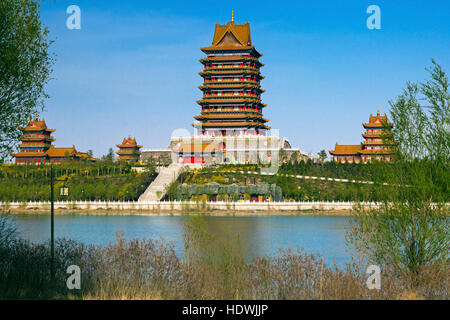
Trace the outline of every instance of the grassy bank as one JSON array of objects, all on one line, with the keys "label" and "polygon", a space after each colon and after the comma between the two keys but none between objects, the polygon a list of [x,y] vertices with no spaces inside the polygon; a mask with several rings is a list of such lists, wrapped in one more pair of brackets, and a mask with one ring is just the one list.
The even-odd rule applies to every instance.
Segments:
[{"label": "grassy bank", "polygon": [[[114,163],[106,161],[99,161],[98,163],[80,162],[65,162],[54,166],[55,178],[60,181],[55,181],[55,199],[66,201],[95,200],[110,201],[137,200],[139,196],[155,178],[156,174],[153,167],[148,167],[145,172],[138,173],[127,163]],[[0,201],[50,201],[50,166],[46,165],[0,165]],[[68,196],[60,195],[59,188],[65,184],[69,189]]]},{"label": "grassy bank", "polygon": [[[232,242],[223,238],[218,238],[206,232],[201,217],[192,217],[186,221],[184,228],[184,257],[178,257],[172,244],[162,240],[137,240],[127,241],[118,234],[115,243],[105,246],[88,245],[65,239],[59,239],[56,244],[56,269],[55,281],[51,279],[49,244],[31,244],[13,237],[0,243],[0,298],[89,299],[400,299],[405,298],[448,299],[449,266],[429,266],[418,274],[396,274],[383,267],[381,290],[368,290],[366,284],[365,265],[350,265],[345,271],[326,265],[320,256],[309,254],[302,250],[286,250],[273,257],[256,257],[251,262],[244,259],[240,250],[239,241]],[[81,268],[81,290],[68,290],[66,286],[68,276],[66,272],[67,266],[76,264]]]}]

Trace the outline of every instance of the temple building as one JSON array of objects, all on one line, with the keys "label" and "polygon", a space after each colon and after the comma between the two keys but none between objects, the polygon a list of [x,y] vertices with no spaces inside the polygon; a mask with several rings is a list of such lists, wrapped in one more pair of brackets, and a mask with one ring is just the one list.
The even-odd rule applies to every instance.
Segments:
[{"label": "temple building", "polygon": [[78,160],[82,159],[92,161],[98,160],[82,152],[78,152],[74,146],[66,148],[55,147],[51,144],[56,140],[51,135],[56,129],[49,129],[46,124],[44,119],[40,120],[39,119],[37,114],[35,119],[30,120],[25,128],[20,128],[22,134],[19,139],[21,142],[19,146],[19,152],[10,154],[15,158],[15,163],[22,164],[59,163],[66,160]]},{"label": "temple building", "polygon": [[264,77],[260,74],[260,68],[264,65],[258,60],[262,56],[252,44],[249,23],[235,25],[233,12],[231,19],[226,25],[216,24],[212,44],[200,49],[208,56],[199,61],[204,65],[204,70],[198,74],[203,77],[203,85],[199,87],[203,94],[202,99],[196,102],[201,106],[201,114],[193,117],[200,122],[192,124],[201,134],[213,137],[222,136],[239,136],[252,134],[265,135],[269,127],[264,124],[269,121],[263,117],[263,109],[266,105],[261,102],[261,95],[264,91],[259,84]]},{"label": "temple building", "polygon": [[216,23],[212,42],[210,46],[199,48],[207,56],[199,60],[203,66],[203,71],[198,74],[203,78],[203,83],[199,88],[202,93],[202,98],[196,102],[201,106],[200,114],[193,118],[198,121],[193,124],[195,131],[193,136],[172,137],[169,147],[173,162],[188,164],[221,163],[269,163],[274,159],[278,159],[278,152],[284,145],[284,141],[272,133],[271,128],[267,125],[268,119],[263,117],[263,110],[266,106],[261,99],[261,94],[265,91],[261,88],[260,81],[265,77],[260,74],[260,69],[264,64],[258,60],[263,55],[258,52],[252,43],[249,22],[242,24],[235,24],[233,12],[231,18],[225,25]]},{"label": "temple building", "polygon": [[137,145],[136,140],[134,137],[133,139],[129,136],[128,138],[124,138],[122,144],[115,145],[120,149],[116,152],[118,155],[117,161],[126,161],[131,163],[135,163],[139,161],[141,155],[140,148],[142,148],[142,146],[141,145]]},{"label": "temple building", "polygon": [[393,153],[388,144],[384,141],[383,136],[385,130],[391,130],[393,124],[388,122],[387,114],[381,116],[378,109],[376,116],[370,115],[368,123],[362,123],[365,130],[362,135],[364,139],[363,143],[356,145],[340,145],[336,142],[335,149],[329,152],[333,159],[333,161],[344,163],[357,163],[361,162],[366,163],[372,160],[385,161],[391,161]]}]

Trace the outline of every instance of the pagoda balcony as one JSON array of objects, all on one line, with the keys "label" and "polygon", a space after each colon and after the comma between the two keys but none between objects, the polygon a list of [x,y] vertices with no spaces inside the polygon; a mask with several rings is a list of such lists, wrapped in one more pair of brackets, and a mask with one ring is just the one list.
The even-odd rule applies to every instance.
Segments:
[{"label": "pagoda balcony", "polygon": [[256,94],[257,93],[252,94],[246,93],[241,93],[237,94],[214,94],[206,95],[208,94],[203,95],[203,99],[208,99],[227,98],[250,98],[255,99],[253,98],[260,99],[261,99],[260,95]]},{"label": "pagoda balcony", "polygon": [[251,61],[260,65],[264,67],[264,63],[260,62],[258,58],[253,57],[249,56],[238,55],[234,55],[232,56],[216,56],[204,58],[203,58],[198,61],[203,64],[220,61],[221,62],[232,62]]},{"label": "pagoda balcony", "polygon": [[219,71],[225,69],[242,69],[259,70],[259,68],[255,66],[243,65],[232,64],[228,65],[211,65],[213,66],[206,65],[204,68],[204,70],[217,70]]},{"label": "pagoda balcony", "polygon": [[209,109],[206,107],[203,108],[201,112],[205,115],[212,114],[242,114],[240,113],[245,114],[262,115],[262,112],[257,110],[257,108],[247,107],[236,107],[239,109],[234,109],[233,107],[229,108],[225,108]]},{"label": "pagoda balcony", "polygon": [[50,148],[51,146],[51,144],[47,143],[35,142],[31,142],[25,143],[21,142],[23,143],[19,144],[19,148],[35,147],[44,148]]},{"label": "pagoda balcony", "polygon": [[231,79],[223,79],[220,81],[219,81],[215,79],[207,80],[205,79],[203,84],[205,85],[209,84],[216,85],[224,85],[228,84],[232,85],[241,84],[255,84],[260,85],[260,81],[258,80],[251,80],[247,79],[243,80],[239,79],[235,80],[234,78],[229,78]]},{"label": "pagoda balcony", "polygon": [[203,71],[199,72],[199,75],[204,76],[202,75],[217,74],[219,75],[224,74],[253,74],[260,75],[259,70],[253,69],[255,68],[245,67],[241,67],[237,68],[228,68],[224,70],[224,68],[218,68],[206,69]]},{"label": "pagoda balcony", "polygon": [[47,135],[35,134],[23,134],[19,139],[19,140],[24,141],[31,140],[35,141],[38,140],[55,141],[55,138],[52,137]]},{"label": "pagoda balcony", "polygon": [[258,90],[262,92],[265,92],[265,90],[261,89],[260,83],[255,82],[247,83],[230,83],[216,82],[211,83],[213,84],[210,83],[206,84],[206,83],[200,86],[198,86],[199,89],[204,91],[207,90],[211,90],[224,89],[228,90],[233,89],[251,89]]},{"label": "pagoda balcony", "polygon": [[136,150],[120,150],[116,152],[119,155],[140,155],[141,153],[140,151]]},{"label": "pagoda balcony", "polygon": [[237,99],[232,99],[222,96],[215,96],[213,97],[206,97],[203,99],[197,101],[198,105],[209,104],[215,104],[234,103],[238,104],[247,103],[261,103],[261,105],[264,105],[259,98],[250,96],[232,96],[232,98],[236,98]]}]

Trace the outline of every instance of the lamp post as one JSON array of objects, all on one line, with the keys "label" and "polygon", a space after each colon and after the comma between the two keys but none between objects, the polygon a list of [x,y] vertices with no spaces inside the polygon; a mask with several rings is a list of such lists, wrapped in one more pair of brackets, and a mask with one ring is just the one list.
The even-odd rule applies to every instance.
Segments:
[{"label": "lamp post", "polygon": [[64,179],[59,179],[55,178],[55,176],[53,164],[51,164],[51,177],[50,181],[51,187],[51,238],[50,242],[51,258],[51,272],[52,282],[54,282],[55,276],[55,262],[54,246],[55,248],[54,241],[54,181],[64,181],[64,187],[65,191],[62,195],[67,195],[67,189],[65,186],[66,180],[67,182],[67,177]]}]

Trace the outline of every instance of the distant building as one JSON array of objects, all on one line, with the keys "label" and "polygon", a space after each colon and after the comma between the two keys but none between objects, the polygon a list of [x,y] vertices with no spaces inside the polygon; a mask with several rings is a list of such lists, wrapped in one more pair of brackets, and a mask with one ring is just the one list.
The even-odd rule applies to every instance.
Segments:
[{"label": "distant building", "polygon": [[391,130],[393,124],[388,122],[387,114],[381,116],[378,109],[376,116],[370,115],[369,119],[369,123],[362,123],[366,131],[362,135],[364,139],[364,142],[358,145],[340,145],[336,142],[335,149],[329,152],[332,157],[333,161],[347,163],[357,163],[361,162],[366,163],[371,160],[386,161],[392,161],[392,151],[389,145],[383,141],[383,134],[385,130]]},{"label": "distant building", "polygon": [[139,161],[141,155],[140,148],[142,148],[142,146],[141,145],[137,145],[136,140],[134,137],[133,139],[129,136],[128,138],[124,138],[122,144],[115,145],[120,149],[116,152],[118,155],[117,161],[126,161],[131,163],[135,163]]},{"label": "distant building", "polygon": [[20,128],[22,134],[20,138],[19,152],[10,154],[15,158],[15,163],[22,164],[59,163],[66,160],[72,160],[70,161],[85,159],[83,160],[96,161],[97,159],[90,156],[86,153],[78,152],[74,146],[70,147],[55,147],[51,144],[56,140],[51,135],[56,129],[49,129],[46,124],[44,119],[40,120],[39,119],[37,114],[35,119],[29,121],[28,125],[24,128]]}]

